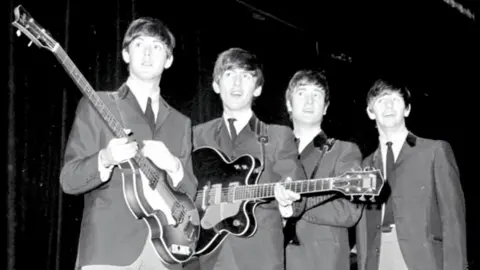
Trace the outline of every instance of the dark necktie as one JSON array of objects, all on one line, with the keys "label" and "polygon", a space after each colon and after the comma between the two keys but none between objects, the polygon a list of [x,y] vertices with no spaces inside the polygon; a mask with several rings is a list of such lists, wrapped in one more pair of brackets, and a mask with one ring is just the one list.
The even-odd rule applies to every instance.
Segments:
[{"label": "dark necktie", "polygon": [[236,136],[237,138],[237,133],[235,128],[234,123],[236,120],[235,118],[228,118],[229,128],[232,141],[232,143],[235,142]]},{"label": "dark necktie", "polygon": [[145,115],[148,123],[152,131],[156,130],[155,129],[155,119],[154,114],[151,103],[153,103],[152,102],[151,98],[148,98],[147,103],[146,109],[145,111]]},{"label": "dark necktie", "polygon": [[393,193],[392,187],[394,164],[395,164],[393,151],[392,148],[392,142],[387,142],[387,146],[386,167],[387,182],[389,187],[390,187],[390,193],[387,199],[387,201],[385,207],[385,213],[382,227],[384,231],[389,231],[390,229],[390,225],[394,223],[393,206],[392,207]]}]

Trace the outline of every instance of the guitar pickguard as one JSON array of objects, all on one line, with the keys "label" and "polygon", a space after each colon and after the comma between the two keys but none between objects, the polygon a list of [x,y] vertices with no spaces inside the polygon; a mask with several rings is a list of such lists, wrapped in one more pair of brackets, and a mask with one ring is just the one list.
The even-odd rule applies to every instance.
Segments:
[{"label": "guitar pickguard", "polygon": [[202,229],[211,229],[215,226],[222,221],[226,219],[234,216],[239,213],[242,202],[236,203],[224,203],[212,205],[208,207],[205,211],[202,219],[201,220],[201,225]]}]

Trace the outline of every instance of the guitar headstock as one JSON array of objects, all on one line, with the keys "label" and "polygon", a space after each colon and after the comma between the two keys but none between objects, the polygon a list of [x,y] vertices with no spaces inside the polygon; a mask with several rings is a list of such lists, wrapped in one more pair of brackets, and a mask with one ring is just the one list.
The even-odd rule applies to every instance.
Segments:
[{"label": "guitar headstock", "polygon": [[379,195],[384,185],[384,180],[381,173],[378,169],[365,168],[364,170],[352,171],[346,172],[343,174],[336,180],[332,182],[333,188],[334,189],[344,194],[344,195],[351,196],[352,201],[354,196],[360,196],[359,200],[366,201],[365,196],[371,196],[370,201],[375,202],[375,197]]},{"label": "guitar headstock", "polygon": [[29,46],[33,43],[39,47],[42,47],[52,51],[53,52],[58,44],[50,35],[47,31],[38,24],[35,21],[27,11],[22,7],[24,6],[19,5],[14,9],[14,13],[15,19],[11,24],[18,29],[16,33],[20,37],[21,33],[25,34],[31,41],[28,45]]}]

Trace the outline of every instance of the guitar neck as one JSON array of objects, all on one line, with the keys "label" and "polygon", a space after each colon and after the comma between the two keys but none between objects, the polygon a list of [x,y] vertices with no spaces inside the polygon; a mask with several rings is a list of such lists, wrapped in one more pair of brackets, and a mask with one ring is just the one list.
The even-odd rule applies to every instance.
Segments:
[{"label": "guitar neck", "polygon": [[[274,188],[277,183],[268,183],[266,184],[262,184],[232,187],[234,190],[233,200],[248,200],[267,199],[274,198]],[[318,192],[332,190],[332,181],[339,178],[323,178],[321,179],[299,180],[286,183],[281,183],[285,188],[299,194],[305,194]]]},{"label": "guitar neck", "polygon": [[[54,50],[54,54],[78,87],[91,103],[109,127],[116,137],[128,137],[128,134],[125,133],[124,128],[116,119],[95,90],[91,86],[70,58],[61,46],[57,43]],[[154,188],[162,177],[164,177],[164,172],[155,168],[151,162],[142,155],[137,153],[132,162],[141,169],[150,182],[150,186]]]},{"label": "guitar neck", "polygon": [[[212,202],[222,202],[229,203],[235,201],[252,200],[269,199],[274,198],[274,188],[276,183],[268,183],[262,184],[236,186],[232,186],[227,188],[215,187],[211,188],[208,192],[209,197]],[[339,177],[329,178],[303,180],[299,180],[286,183],[281,183],[285,188],[299,194],[303,194],[334,190],[333,187],[333,181],[338,181],[344,179]],[[196,197],[200,199],[201,195]],[[203,194],[203,190],[199,192]]]}]

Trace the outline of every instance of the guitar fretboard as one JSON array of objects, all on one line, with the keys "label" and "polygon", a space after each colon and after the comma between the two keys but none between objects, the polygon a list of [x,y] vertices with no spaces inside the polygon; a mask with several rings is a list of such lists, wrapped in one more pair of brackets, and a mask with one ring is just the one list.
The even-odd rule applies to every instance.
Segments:
[{"label": "guitar fretboard", "polygon": [[[226,188],[212,186],[207,190],[208,194],[207,198],[209,203],[231,203],[236,201],[268,199],[274,198],[274,188],[276,183],[268,183],[264,184],[260,184],[239,186],[233,186]],[[335,186],[341,185],[341,180],[345,180],[352,181],[352,179],[346,179],[339,177],[334,178],[328,178],[305,180],[301,180],[284,183],[285,188],[300,194],[312,193],[321,191],[336,190],[333,185],[335,180]],[[197,197],[197,200],[201,200],[204,196],[204,190],[199,190]],[[349,185],[349,182],[345,181],[345,185]]]},{"label": "guitar fretboard", "polygon": [[[129,137],[124,131],[124,127],[116,120],[114,116],[97,93],[91,86],[61,46],[57,44],[55,48],[54,53],[57,58],[64,67],[68,73],[73,79],[76,84],[86,97],[87,97],[115,135],[117,137]],[[154,189],[164,175],[162,171],[154,168],[150,161],[138,152],[132,161],[141,169],[141,170],[149,180],[149,184],[152,189]]]}]

